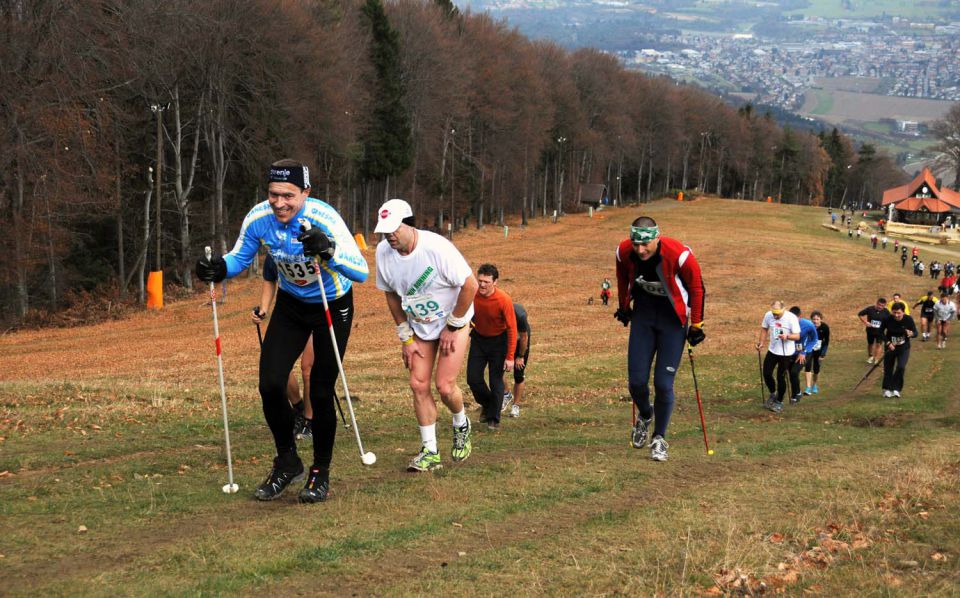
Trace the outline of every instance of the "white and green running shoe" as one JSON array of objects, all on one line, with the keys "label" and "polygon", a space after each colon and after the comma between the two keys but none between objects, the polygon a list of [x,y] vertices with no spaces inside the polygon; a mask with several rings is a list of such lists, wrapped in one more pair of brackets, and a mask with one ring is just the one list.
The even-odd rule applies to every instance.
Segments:
[{"label": "white and green running shoe", "polygon": [[420,453],[409,463],[407,470],[413,472],[425,472],[442,468],[441,460],[438,453],[427,450],[426,447],[422,447]]},{"label": "white and green running shoe", "polygon": [[472,452],[471,433],[471,424],[468,418],[466,424],[458,428],[454,428],[453,439],[452,458],[454,462],[458,462],[466,460]]}]

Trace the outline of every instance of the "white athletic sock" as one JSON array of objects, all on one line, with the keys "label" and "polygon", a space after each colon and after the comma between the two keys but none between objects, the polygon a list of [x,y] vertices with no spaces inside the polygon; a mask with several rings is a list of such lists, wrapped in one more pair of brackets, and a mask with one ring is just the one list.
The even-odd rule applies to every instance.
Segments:
[{"label": "white athletic sock", "polygon": [[438,451],[436,435],[436,423],[426,426],[419,426],[422,444],[422,446],[431,452],[437,453]]},{"label": "white athletic sock", "polygon": [[452,424],[454,428],[459,428],[467,424],[467,418],[465,410],[462,409],[459,413],[452,413]]}]

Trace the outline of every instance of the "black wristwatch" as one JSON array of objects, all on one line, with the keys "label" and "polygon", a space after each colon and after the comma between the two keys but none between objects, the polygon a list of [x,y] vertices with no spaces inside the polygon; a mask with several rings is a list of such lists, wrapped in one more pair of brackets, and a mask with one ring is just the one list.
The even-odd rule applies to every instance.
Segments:
[{"label": "black wristwatch", "polygon": [[446,327],[447,329],[452,332],[456,332],[463,329],[466,326],[455,327],[448,323],[447,322]]}]

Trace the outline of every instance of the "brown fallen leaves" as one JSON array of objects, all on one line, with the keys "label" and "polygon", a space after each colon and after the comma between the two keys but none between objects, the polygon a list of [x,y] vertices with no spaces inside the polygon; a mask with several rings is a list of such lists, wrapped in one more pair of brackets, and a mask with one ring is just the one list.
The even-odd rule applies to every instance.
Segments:
[{"label": "brown fallen leaves", "polygon": [[[858,525],[844,526],[831,522],[824,528],[815,530],[811,546],[798,554],[787,553],[778,565],[775,572],[759,578],[751,572],[745,572],[739,569],[722,569],[714,575],[715,586],[700,591],[701,596],[719,596],[724,595],[747,596],[758,596],[769,591],[780,592],[800,581],[804,571],[813,569],[820,570],[827,569],[837,558],[849,558],[853,552],[871,546],[874,542]],[[767,536],[768,541],[775,544],[782,544],[786,539],[785,534],[774,532]]]}]

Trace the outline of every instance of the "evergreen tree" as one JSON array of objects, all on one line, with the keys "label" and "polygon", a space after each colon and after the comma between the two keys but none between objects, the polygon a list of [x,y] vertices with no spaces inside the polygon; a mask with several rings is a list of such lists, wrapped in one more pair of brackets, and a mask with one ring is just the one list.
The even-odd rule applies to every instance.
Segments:
[{"label": "evergreen tree", "polygon": [[446,16],[452,19],[459,17],[459,11],[455,5],[453,4],[452,0],[435,0],[436,5],[440,7]]},{"label": "evergreen tree", "polygon": [[829,136],[821,133],[820,137],[821,145],[830,158],[831,162],[827,175],[824,192],[829,205],[834,205],[834,200],[839,205],[843,192],[848,186],[849,169],[853,162],[852,149],[848,140],[841,135],[837,128],[833,128]]},{"label": "evergreen tree", "polygon": [[411,166],[413,148],[410,118],[404,102],[404,88],[401,76],[399,37],[397,33],[390,25],[381,0],[366,0],[361,9],[369,23],[372,36],[371,43],[371,60],[377,76],[371,90],[373,108],[369,124],[361,136],[363,154],[359,167],[360,176],[367,181],[382,180],[401,173]]}]

